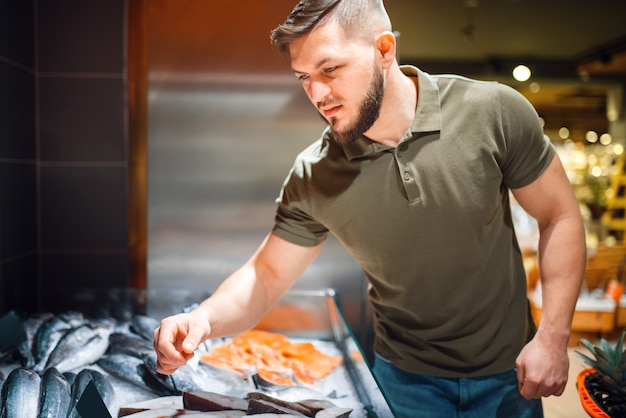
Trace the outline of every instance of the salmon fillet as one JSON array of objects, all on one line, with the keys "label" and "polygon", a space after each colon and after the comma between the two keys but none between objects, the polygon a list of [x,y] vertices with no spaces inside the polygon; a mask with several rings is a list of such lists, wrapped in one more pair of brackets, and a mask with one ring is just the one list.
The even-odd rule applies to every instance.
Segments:
[{"label": "salmon fillet", "polygon": [[229,342],[217,345],[209,352],[201,355],[201,360],[218,367],[227,368],[240,374],[244,377],[256,372],[260,377],[272,383],[284,386],[293,386],[297,383],[312,384],[328,375],[341,363],[342,359],[340,355],[330,356],[320,351],[310,342],[291,342],[286,336],[282,334],[253,329],[236,336]]}]

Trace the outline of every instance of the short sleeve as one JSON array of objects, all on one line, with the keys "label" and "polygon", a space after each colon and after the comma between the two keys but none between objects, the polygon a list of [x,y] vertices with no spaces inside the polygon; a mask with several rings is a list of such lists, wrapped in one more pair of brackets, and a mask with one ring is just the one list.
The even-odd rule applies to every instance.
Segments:
[{"label": "short sleeve", "polygon": [[539,177],[552,161],[556,152],[548,137],[544,134],[537,112],[526,98],[510,87],[501,85],[500,94],[500,110],[501,124],[506,145],[505,157],[501,164],[502,173],[504,182],[508,188],[513,189],[523,187],[531,183]]},{"label": "short sleeve", "polygon": [[277,201],[278,205],[275,218],[275,222],[272,232],[281,238],[292,243],[303,246],[315,246],[327,239],[328,229],[313,216],[312,203],[313,194],[310,182],[311,172],[310,168],[311,157],[316,155],[319,150],[317,142],[298,156],[288,176],[283,185]]}]

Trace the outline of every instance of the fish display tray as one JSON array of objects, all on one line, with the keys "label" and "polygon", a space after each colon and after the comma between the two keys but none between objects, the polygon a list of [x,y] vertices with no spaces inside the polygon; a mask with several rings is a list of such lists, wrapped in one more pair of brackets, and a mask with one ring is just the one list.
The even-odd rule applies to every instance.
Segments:
[{"label": "fish display tray", "polygon": [[[308,341],[324,353],[331,356],[341,355],[342,363],[327,376],[308,388],[314,393],[318,393],[339,406],[353,409],[350,418],[393,418],[393,413],[378,385],[365,358],[364,352],[358,343],[340,307],[335,289],[322,289],[318,290],[290,290],[268,311],[255,328],[284,335],[294,342]],[[149,317],[160,318],[193,308],[194,304],[209,296],[184,289],[173,289],[166,291],[153,289],[145,294],[146,309]],[[298,388],[279,390],[272,395],[287,401],[298,401]],[[210,339],[199,348],[200,352],[209,351],[212,346],[230,341],[231,338]],[[114,411],[125,402],[119,398],[112,410]],[[309,393],[305,390],[301,393],[306,397]]]},{"label": "fish display tray", "polygon": [[[350,418],[393,417],[392,412],[367,363],[363,352],[341,310],[334,289],[312,291],[294,290],[286,294],[261,320],[256,329],[282,334],[294,342],[309,342],[328,356],[341,356],[342,362],[329,375],[311,384],[286,387],[272,386],[255,374],[243,379],[235,373],[200,362],[201,354],[210,351],[213,346],[228,341],[233,338],[210,339],[200,346],[193,363],[176,371],[179,377],[190,376],[203,390],[242,396],[253,391],[260,391],[286,401],[298,401],[304,399],[326,399],[339,407],[352,409]],[[208,295],[188,290],[184,291],[155,290],[145,292],[141,299],[147,315],[132,314],[135,310],[125,304],[120,308],[95,317],[77,310],[61,317],[49,313],[35,314],[21,318],[27,339],[14,351],[0,363],[0,386],[8,382],[10,373],[21,366],[19,358],[34,366],[24,366],[39,370],[30,354],[40,341],[52,343],[50,357],[61,346],[66,348],[73,342],[72,353],[94,354],[83,362],[72,363],[76,368],[67,370],[76,375],[86,368],[102,376],[109,382],[111,389],[100,393],[111,416],[116,417],[120,407],[140,401],[152,400],[160,395],[144,380],[138,384],[135,378],[156,367],[143,356],[152,357],[151,334],[161,318],[190,309]],[[116,363],[114,370],[102,354],[104,345],[94,343],[92,351],[70,338],[86,325],[95,333],[103,332],[109,342],[106,354],[125,351],[126,344],[134,346],[136,341],[107,338],[116,330],[123,336],[142,338],[142,343],[137,348],[144,354],[124,356],[124,363]],[[141,363],[141,372],[131,373],[130,381],[124,372],[139,370],[137,362]],[[133,298],[114,298],[117,292],[107,298],[124,302]],[[64,323],[63,329],[56,329],[57,318]],[[177,392],[184,391],[183,386],[174,385]],[[40,329],[44,338],[35,338]],[[112,312],[117,313],[120,318],[113,317]],[[92,298],[99,296],[86,292]],[[23,390],[32,388],[29,383]],[[92,303],[91,307],[104,305]],[[76,354],[65,356],[72,359]],[[102,336],[92,341],[101,341]],[[64,345],[65,337],[70,341]]]},{"label": "fish display tray", "polygon": [[315,389],[322,393],[333,393],[338,399],[343,399],[341,406],[354,408],[351,417],[363,416],[368,417],[393,417],[392,412],[373,375],[366,361],[362,350],[352,332],[337,302],[336,294],[332,288],[318,291],[290,291],[265,315],[256,328],[282,334],[293,340],[303,340],[310,341],[320,349],[330,355],[340,354],[344,360],[330,375],[317,382]]}]

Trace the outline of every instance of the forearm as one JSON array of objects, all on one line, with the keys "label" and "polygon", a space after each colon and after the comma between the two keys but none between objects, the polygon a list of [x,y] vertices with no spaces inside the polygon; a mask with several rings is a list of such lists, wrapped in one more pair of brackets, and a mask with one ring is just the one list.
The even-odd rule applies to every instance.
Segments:
[{"label": "forearm", "polygon": [[556,154],[551,163],[538,179],[529,185],[513,191],[514,195],[525,210],[538,221],[540,234],[538,251],[542,300],[542,314],[537,334],[522,350],[516,361],[516,365],[521,395],[529,399],[562,394],[567,382],[569,363],[567,352],[567,344],[570,336],[572,320],[586,266],[586,248],[583,225],[578,204],[568,179]]},{"label": "forearm", "polygon": [[202,302],[199,307],[194,310],[194,315],[198,315],[210,324],[211,338],[218,338],[236,334],[244,331],[254,326],[280,295],[275,291],[268,289],[264,281],[258,279],[254,266],[248,263],[239,269],[221,284],[211,297]]},{"label": "forearm", "polygon": [[547,333],[557,342],[566,345],[569,338],[573,316],[583,278],[586,264],[586,250],[583,226],[579,216],[575,213],[566,218],[549,224],[541,229],[539,244],[539,262],[542,291],[542,314],[538,333]]},{"label": "forearm", "polygon": [[246,330],[254,326],[274,303],[286,292],[290,289],[319,252],[321,244],[315,247],[301,247],[283,240],[270,233],[251,259],[222,283],[213,295],[202,303],[192,314],[208,324],[211,338],[215,338],[232,335]]}]

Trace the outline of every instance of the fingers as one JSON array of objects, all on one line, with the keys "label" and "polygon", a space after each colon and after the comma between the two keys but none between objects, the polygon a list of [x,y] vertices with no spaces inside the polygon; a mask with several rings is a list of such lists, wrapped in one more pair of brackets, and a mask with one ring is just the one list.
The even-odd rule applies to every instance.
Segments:
[{"label": "fingers", "polygon": [[528,398],[527,394],[530,390],[529,388],[524,388],[525,384],[524,368],[517,365],[516,371],[517,373],[517,377],[519,390],[523,397],[527,398],[527,399],[531,399],[532,397]]},{"label": "fingers", "polygon": [[519,382],[520,393],[524,398],[529,399],[538,398],[542,396],[538,394],[538,387],[535,385],[531,384],[531,382],[521,381],[523,382]]},{"label": "fingers", "polygon": [[188,360],[194,356],[194,352],[201,341],[202,335],[195,331],[189,332],[195,328],[190,325],[189,319],[184,314],[164,319],[161,324],[153,333],[154,339],[154,348],[157,355],[157,372],[164,374],[172,374],[180,367],[186,364]]},{"label": "fingers", "polygon": [[527,376],[520,376],[520,372],[518,370],[518,383],[520,392],[523,397],[527,399],[537,399],[542,397],[555,396],[559,396],[563,394],[566,384],[566,380],[560,379],[553,379],[545,378],[541,380],[533,379]]},{"label": "fingers", "polygon": [[556,396],[560,396],[563,394],[565,386],[560,386],[557,388],[543,388],[539,386],[535,385],[528,384],[524,382],[520,384],[520,392],[523,397],[527,399],[538,399],[542,397]]},{"label": "fingers", "polygon": [[569,359],[566,351],[559,348],[555,348],[554,344],[548,343],[545,340],[539,339],[535,336],[522,350],[516,361],[517,378],[520,394],[527,399],[536,399],[549,396],[560,396],[564,391],[568,379]]},{"label": "fingers", "polygon": [[162,325],[154,331],[154,348],[157,355],[157,372],[164,374],[171,374],[179,367],[185,364],[187,362],[184,358],[176,349],[174,343],[175,343],[174,339],[169,338],[165,336],[166,333]]},{"label": "fingers", "polygon": [[182,342],[180,346],[180,351],[185,354],[191,354],[191,357],[200,344],[204,339],[204,330],[199,327],[191,327],[188,332],[188,333]]},{"label": "fingers", "polygon": [[560,396],[564,393],[566,386],[565,382],[561,387],[561,388],[554,391],[553,396]]}]

